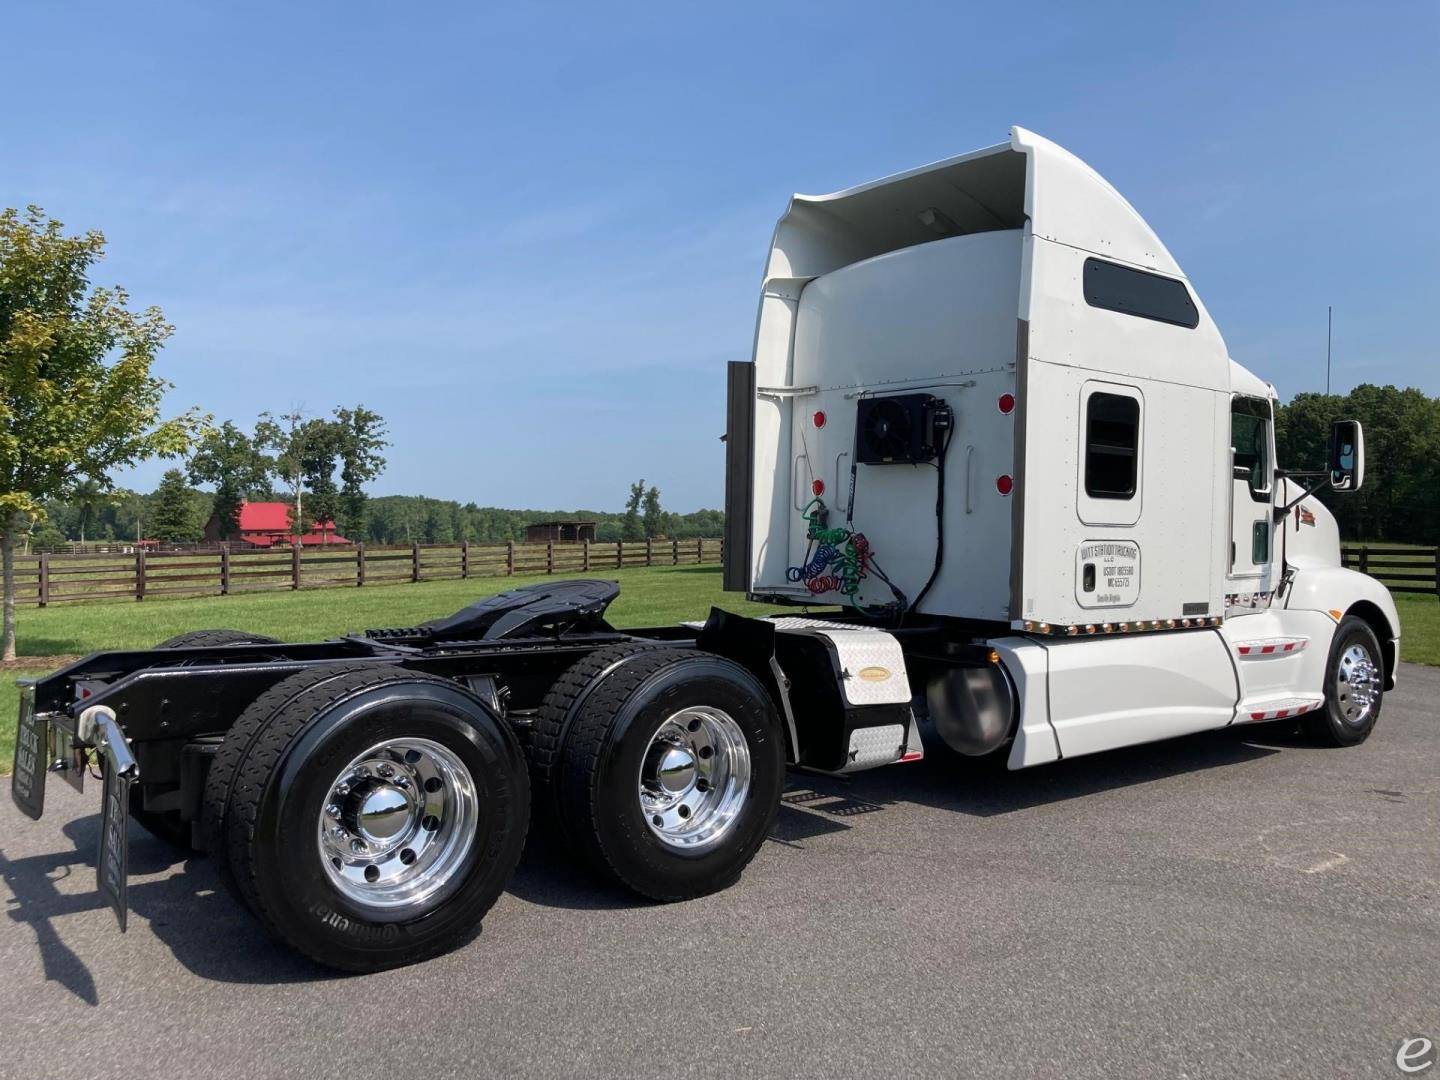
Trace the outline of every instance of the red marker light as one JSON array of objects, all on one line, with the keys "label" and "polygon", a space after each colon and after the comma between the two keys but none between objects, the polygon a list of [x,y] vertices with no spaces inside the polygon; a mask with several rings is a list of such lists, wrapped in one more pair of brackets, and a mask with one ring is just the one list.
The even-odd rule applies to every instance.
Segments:
[{"label": "red marker light", "polygon": [[824,428],[827,418],[824,411],[816,411],[812,418],[815,428]]},{"label": "red marker light", "polygon": [[999,410],[1002,414],[1007,415],[1014,411],[1016,400],[1013,394],[1006,393],[1000,396],[997,403]]},{"label": "red marker light", "polygon": [[1012,477],[1007,474],[1002,474],[996,478],[996,490],[1003,496],[1007,496],[1011,494],[1014,486]]},{"label": "red marker light", "polygon": [[818,497],[822,496],[825,490],[825,485],[823,480],[819,479],[815,479],[812,483],[812,491],[815,496]]}]

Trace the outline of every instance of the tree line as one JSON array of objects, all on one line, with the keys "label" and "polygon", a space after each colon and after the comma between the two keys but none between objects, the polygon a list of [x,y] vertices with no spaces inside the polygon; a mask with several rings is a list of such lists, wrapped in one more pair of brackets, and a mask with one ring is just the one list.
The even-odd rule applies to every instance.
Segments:
[{"label": "tree line", "polygon": [[1440,400],[1418,389],[1362,384],[1343,396],[1303,392],[1276,409],[1277,460],[1282,467],[1297,470],[1325,469],[1330,424],[1337,419],[1358,419],[1364,427],[1366,472],[1362,490],[1354,493],[1333,493],[1325,485],[1315,494],[1336,516],[1342,539],[1440,544]]},{"label": "tree line", "polygon": [[580,520],[596,522],[596,541],[605,543],[621,540],[714,538],[723,534],[724,511],[707,509],[681,515],[660,509],[657,491],[655,508],[646,527],[644,514],[583,509],[555,511],[498,508],[418,496],[382,496],[371,498],[366,539],[373,543],[446,543],[453,542],[498,543],[524,540],[527,524]]},{"label": "tree line", "polygon": [[166,543],[192,543],[201,540],[213,517],[218,540],[238,539],[240,510],[246,501],[279,501],[287,504],[290,530],[304,534],[315,521],[334,521],[342,535],[365,535],[368,497],[362,486],[382,469],[383,419],[361,406],[334,409],[334,418],[305,418],[296,411],[277,420],[263,413],[251,436],[228,420],[217,426],[207,423],[197,432],[194,449],[185,467],[167,470],[154,492],[143,493],[87,479],[74,485],[66,496],[44,499],[30,518],[29,545],[43,550],[71,542],[110,542],[151,540]]},{"label": "tree line", "polygon": [[[395,495],[368,498],[362,532],[339,530],[342,536],[375,544],[440,543],[500,543],[523,540],[528,524],[556,521],[595,521],[597,541],[715,538],[723,534],[724,514],[719,509],[680,514],[657,509],[651,513],[648,532],[643,512],[632,516],[629,511],[509,509],[420,496]],[[69,499],[47,500],[44,516],[27,539],[33,550],[52,550],[71,542],[133,542],[140,538],[182,543],[198,541],[215,505],[215,494],[189,485],[180,470],[171,470],[153,492],[144,493],[123,489],[107,492],[81,490]],[[254,496],[278,502],[286,494],[260,490]]]}]

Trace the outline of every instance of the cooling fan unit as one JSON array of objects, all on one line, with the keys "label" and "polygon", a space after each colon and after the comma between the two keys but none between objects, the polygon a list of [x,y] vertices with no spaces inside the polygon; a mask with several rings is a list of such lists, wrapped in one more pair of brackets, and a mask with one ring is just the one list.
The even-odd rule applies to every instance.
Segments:
[{"label": "cooling fan unit", "polygon": [[937,453],[937,438],[934,421],[935,406],[944,404],[930,394],[908,394],[882,397],[861,398],[857,406],[857,435],[856,462],[863,464],[915,464],[933,461]]}]

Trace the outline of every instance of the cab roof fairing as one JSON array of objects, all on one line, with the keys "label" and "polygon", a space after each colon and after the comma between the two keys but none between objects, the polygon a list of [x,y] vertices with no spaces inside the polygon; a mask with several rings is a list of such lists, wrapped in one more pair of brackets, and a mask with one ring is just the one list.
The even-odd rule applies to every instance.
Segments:
[{"label": "cab roof fairing", "polygon": [[[1024,225],[1023,192],[1024,160],[1006,143],[935,162],[825,195],[794,194],[775,228],[765,275],[767,281],[779,279],[805,281],[859,261],[949,235],[1003,228],[1018,228]],[[944,214],[954,228],[940,218],[934,226],[923,224],[917,215],[932,208]]]},{"label": "cab roof fairing", "polygon": [[1027,170],[1025,208],[1033,235],[1171,277],[1185,278],[1183,270],[1142,216],[1106,179],[1078,157],[1053,142],[1023,128],[1014,127],[1010,136],[1013,149],[1030,157],[1034,167]]},{"label": "cab roof fairing", "polygon": [[[1138,268],[1184,280],[1200,313],[1200,336],[1211,339],[1226,356],[1222,336],[1177,261],[1135,208],[1107,181],[1085,162],[1051,141],[1019,126],[1012,128],[1009,141],[828,194],[792,196],[774,231],[766,267],[754,355],[759,383],[783,384],[786,376],[765,361],[779,359],[764,343],[766,331],[765,297],[795,303],[808,280],[847,265],[947,236],[1002,229],[1025,228],[1027,242],[1045,240]],[[1023,289],[1017,317],[1029,320],[1031,296]]]}]

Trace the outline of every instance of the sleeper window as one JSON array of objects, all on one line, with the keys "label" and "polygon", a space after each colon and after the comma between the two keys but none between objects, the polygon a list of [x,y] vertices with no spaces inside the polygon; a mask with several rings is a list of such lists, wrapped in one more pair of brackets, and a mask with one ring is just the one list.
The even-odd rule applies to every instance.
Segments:
[{"label": "sleeper window", "polygon": [[1096,391],[1089,398],[1086,410],[1085,490],[1090,497],[1109,499],[1131,499],[1136,494],[1140,410],[1139,401],[1132,397]]},{"label": "sleeper window", "polygon": [[1083,270],[1083,287],[1085,300],[1091,306],[1191,329],[1198,326],[1199,312],[1183,281],[1091,257],[1085,260]]}]

